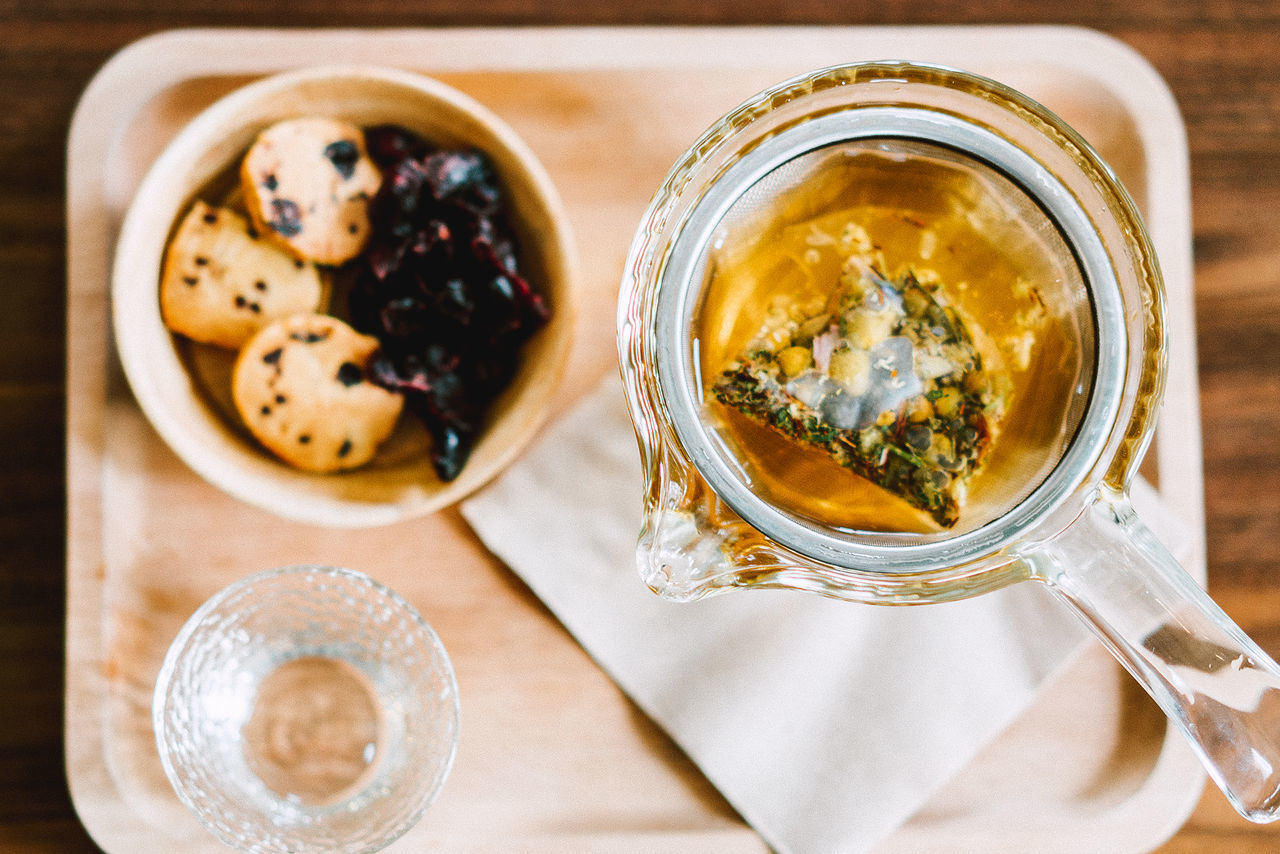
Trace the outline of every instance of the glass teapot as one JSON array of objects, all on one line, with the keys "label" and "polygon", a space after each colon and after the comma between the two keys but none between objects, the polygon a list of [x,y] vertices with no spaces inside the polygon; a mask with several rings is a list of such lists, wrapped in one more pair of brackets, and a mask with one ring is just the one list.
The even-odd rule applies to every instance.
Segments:
[{"label": "glass teapot", "polygon": [[[795,588],[867,604],[922,604],[965,598],[1025,580],[1039,581],[1075,611],[1180,728],[1235,808],[1251,821],[1272,821],[1280,808],[1280,668],[1228,618],[1136,517],[1127,492],[1150,440],[1164,385],[1166,341],[1162,279],[1140,216],[1111,171],[1083,139],[1043,106],[996,82],[952,69],[900,61],[832,67],[786,81],[739,106],[706,131],[676,163],[645,213],[628,257],[617,316],[621,365],[645,475],[644,520],[636,557],[645,582],[662,596],[684,601],[744,586]],[[859,290],[863,313],[832,320],[835,299],[815,299],[814,280],[838,281]],[[944,381],[928,368],[929,332],[956,323],[934,350],[951,354],[953,376],[968,352],[971,375]],[[911,318],[911,302],[925,322],[911,336],[856,338],[879,317]],[[981,451],[980,467],[957,472],[964,442]],[[814,446],[841,464],[796,457],[796,444]],[[727,363],[751,388],[723,386]],[[932,283],[949,269],[953,287]],[[1005,281],[997,299],[987,279]]]}]

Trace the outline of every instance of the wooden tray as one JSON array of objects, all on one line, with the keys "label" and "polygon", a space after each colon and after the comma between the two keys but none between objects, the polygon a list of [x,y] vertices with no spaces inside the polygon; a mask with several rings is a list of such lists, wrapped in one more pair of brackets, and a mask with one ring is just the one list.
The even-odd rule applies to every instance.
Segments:
[{"label": "wooden tray", "polygon": [[[163,776],[152,739],[149,710],[152,686],[166,647],[183,621],[207,595],[244,574],[278,564],[313,561],[364,569],[407,595],[438,630],[455,661],[463,700],[463,736],[453,776],[425,820],[392,851],[759,851],[765,847],[677,748],[622,695],[514,575],[487,553],[454,509],[385,528],[352,533],[288,523],[235,501],[204,483],[173,456],[147,425],[123,381],[109,334],[108,280],[118,222],[142,173],[177,129],[215,98],[261,74],[320,61],[390,64],[433,74],[476,97],[507,119],[541,157],[563,195],[579,240],[586,286],[570,370],[555,404],[566,407],[615,365],[613,308],[625,252],[644,207],[678,153],[718,116],[764,86],[828,63],[889,58],[930,60],[988,74],[1029,93],[1057,111],[1101,149],[1144,210],[1167,277],[1173,340],[1167,412],[1148,471],[1197,540],[1190,568],[1204,578],[1203,512],[1192,306],[1187,158],[1183,128],[1169,92],[1146,63],[1116,41],[1081,29],[998,28],[647,29],[310,31],[180,31],[145,39],[113,58],[90,84],[72,122],[68,160],[68,606],[66,688],[66,768],[76,809],[93,837],[109,852],[132,852],[154,847],[223,851],[181,808]],[[1176,830],[1197,801],[1204,775],[1157,710],[1098,647],[1088,646],[1019,721],[883,846],[885,851],[1142,851],[1156,846]]]}]

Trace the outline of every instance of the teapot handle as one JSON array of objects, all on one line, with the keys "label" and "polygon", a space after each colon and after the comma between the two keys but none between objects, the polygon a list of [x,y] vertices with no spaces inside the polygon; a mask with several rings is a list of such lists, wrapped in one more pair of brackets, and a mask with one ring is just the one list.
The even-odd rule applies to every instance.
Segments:
[{"label": "teapot handle", "polygon": [[1268,822],[1280,817],[1280,667],[1234,624],[1137,517],[1126,495],[1108,491],[1097,494],[1082,514],[1064,530],[1022,556],[1032,575],[1071,607],[1172,720],[1194,748],[1208,772],[1236,810],[1249,821]]}]

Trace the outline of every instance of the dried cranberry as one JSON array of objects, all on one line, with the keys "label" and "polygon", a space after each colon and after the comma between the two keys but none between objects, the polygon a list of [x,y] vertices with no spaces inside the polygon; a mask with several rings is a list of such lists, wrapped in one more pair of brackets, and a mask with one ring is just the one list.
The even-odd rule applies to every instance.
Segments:
[{"label": "dried cranberry", "polygon": [[365,132],[366,147],[370,156],[381,168],[386,169],[409,157],[421,158],[427,151],[426,143],[410,131],[398,126],[388,125],[369,127]]},{"label": "dried cranberry", "polygon": [[482,152],[437,150],[404,128],[382,126],[366,132],[366,147],[385,173],[382,188],[370,203],[371,240],[351,293],[351,316],[355,327],[380,339],[381,352],[369,369],[369,380],[404,394],[407,408],[421,419],[433,438],[432,462],[441,479],[452,480],[464,466],[493,399],[503,391],[517,371],[521,347],[550,317],[545,303],[518,271],[516,239],[503,213],[503,194],[488,158]]},{"label": "dried cranberry", "polygon": [[471,438],[451,426],[443,426],[433,437],[435,452],[435,467],[442,480],[449,481],[454,479],[460,474],[471,449]]},{"label": "dried cranberry", "polygon": [[427,305],[422,300],[411,297],[398,297],[387,302],[380,311],[380,325],[383,334],[396,338],[405,338],[419,335],[425,331],[427,324]]},{"label": "dried cranberry", "polygon": [[423,163],[425,174],[433,197],[437,200],[443,200],[483,183],[488,179],[489,171],[487,160],[475,151],[438,151],[429,155]]}]

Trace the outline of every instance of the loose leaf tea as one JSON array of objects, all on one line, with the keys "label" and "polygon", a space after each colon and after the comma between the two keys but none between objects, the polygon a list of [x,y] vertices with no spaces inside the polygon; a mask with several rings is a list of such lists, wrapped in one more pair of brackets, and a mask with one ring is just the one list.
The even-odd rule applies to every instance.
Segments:
[{"label": "loose leaf tea", "polygon": [[518,270],[516,240],[506,214],[504,193],[490,161],[481,151],[439,150],[403,127],[381,126],[366,130],[367,149],[384,174],[383,186],[370,205],[372,236],[359,268],[349,301],[354,327],[379,338],[383,349],[370,368],[373,381],[405,395],[407,409],[421,419],[432,438],[431,461],[440,479],[450,481],[459,475],[483,426],[487,408],[514,378],[524,343],[549,320],[549,308]]},{"label": "loose leaf tea", "polygon": [[799,305],[784,298],[775,303],[763,329],[744,354],[725,369],[711,391],[717,400],[799,443],[823,449],[834,461],[928,513],[940,526],[951,527],[959,517],[967,479],[983,460],[1001,405],[965,324],[948,304],[940,283],[924,284],[909,270],[892,280],[862,257],[849,257],[838,288],[825,304]]}]

